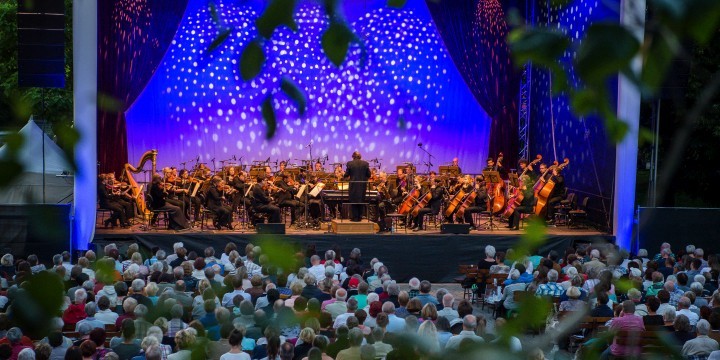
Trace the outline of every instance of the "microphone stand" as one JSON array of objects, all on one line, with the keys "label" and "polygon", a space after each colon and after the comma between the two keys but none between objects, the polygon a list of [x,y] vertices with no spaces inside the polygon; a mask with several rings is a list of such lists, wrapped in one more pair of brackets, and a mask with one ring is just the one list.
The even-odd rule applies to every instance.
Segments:
[{"label": "microphone stand", "polygon": [[429,174],[431,170],[433,165],[432,162],[432,158],[434,157],[431,153],[421,146],[419,146],[420,149],[428,155],[428,160],[424,165],[428,166],[427,167],[427,169],[426,173]]}]

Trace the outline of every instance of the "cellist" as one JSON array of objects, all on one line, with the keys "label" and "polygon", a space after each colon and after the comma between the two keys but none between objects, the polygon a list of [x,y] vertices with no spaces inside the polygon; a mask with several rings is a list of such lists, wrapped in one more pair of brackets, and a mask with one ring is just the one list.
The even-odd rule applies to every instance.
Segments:
[{"label": "cellist", "polygon": [[521,214],[522,213],[528,214],[533,212],[534,196],[533,188],[533,184],[531,180],[527,175],[524,175],[519,179],[520,183],[520,190],[523,195],[523,199],[519,206],[515,208],[515,210],[510,216],[508,220],[509,225],[505,227],[513,230],[519,230],[519,225]]},{"label": "cellist", "polygon": [[443,188],[440,185],[440,180],[436,179],[427,186],[422,186],[422,176],[415,176],[415,187],[421,189],[421,197],[422,197],[429,192],[431,193],[431,198],[425,207],[419,210],[417,216],[414,217],[412,221],[413,222],[412,231],[418,231],[422,229],[423,217],[427,214],[435,215],[439,214],[444,192]]},{"label": "cellist", "polygon": [[471,224],[470,230],[476,230],[476,228],[472,218],[472,213],[480,213],[487,210],[487,198],[488,200],[487,189],[484,183],[484,178],[482,174],[475,177],[475,182],[472,191],[476,191],[476,196],[473,204],[472,204],[464,210],[463,217],[464,223]]},{"label": "cellist", "polygon": [[[547,200],[546,207],[546,219],[549,224],[554,224],[555,207],[562,199],[565,192],[564,178],[561,171],[556,168],[558,167],[553,167],[551,171],[546,174],[544,180],[545,183],[552,179],[555,185]],[[541,163],[540,168],[540,174],[544,173],[547,169],[547,165]]]}]

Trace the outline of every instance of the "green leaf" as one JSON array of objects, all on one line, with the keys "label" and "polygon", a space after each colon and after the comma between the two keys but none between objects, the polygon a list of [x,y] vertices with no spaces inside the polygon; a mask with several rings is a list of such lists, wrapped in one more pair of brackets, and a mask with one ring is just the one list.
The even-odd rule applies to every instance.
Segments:
[{"label": "green leaf", "polygon": [[266,139],[272,139],[276,131],[277,125],[275,110],[273,106],[273,102],[272,95],[268,95],[262,104],[262,114],[263,118],[266,123],[267,127]]},{"label": "green leaf", "polygon": [[305,95],[303,91],[301,91],[295,82],[287,76],[283,76],[281,80],[281,88],[284,93],[294,101],[298,109],[299,114],[302,116],[305,114],[307,105],[307,100]]},{"label": "green leaf", "polygon": [[707,43],[717,30],[718,23],[720,20],[720,1],[716,0],[684,0],[685,4],[687,8],[686,15],[684,22],[687,26],[686,30],[690,36],[694,38],[698,42],[703,45]]},{"label": "green leaf", "polygon": [[585,116],[589,114],[597,111],[598,107],[598,95],[593,89],[589,88],[585,88],[575,92],[571,96],[571,102],[572,108],[575,113],[580,116]]},{"label": "green leaf", "polygon": [[261,16],[256,21],[256,26],[259,32],[264,38],[269,39],[277,27],[284,25],[296,33],[297,29],[297,25],[293,17],[296,6],[296,0],[272,0]]},{"label": "green leaf", "polygon": [[124,106],[123,102],[115,97],[109,94],[101,92],[98,92],[97,99],[97,105],[99,109],[109,113],[115,113],[119,112],[123,110]]},{"label": "green leaf", "polygon": [[210,44],[207,50],[207,54],[212,52],[225,42],[226,40],[233,30],[233,28],[225,28],[220,31],[216,37]]},{"label": "green leaf", "polygon": [[544,28],[534,28],[530,27],[525,29],[515,29],[507,36],[516,65],[522,65],[528,61],[532,61],[541,65],[548,66],[556,65],[558,59],[563,55],[571,41],[563,34],[556,30]]},{"label": "green leaf", "polygon": [[22,165],[14,159],[2,159],[0,162],[0,188],[8,185],[12,183],[22,173],[23,169]]},{"label": "green leaf", "polygon": [[678,40],[668,32],[663,32],[663,36],[657,33],[652,36],[645,42],[650,44],[646,45],[647,49],[644,55],[644,62],[641,77],[641,84],[643,84],[642,92],[650,95],[655,94],[663,83],[672,61],[675,56],[675,52],[670,43]]},{"label": "green leaf", "polygon": [[263,48],[259,40],[254,40],[248,44],[241,55],[240,64],[240,70],[243,80],[248,81],[254,78],[258,75],[262,68],[266,59]]},{"label": "green leaf", "polygon": [[623,121],[619,119],[611,112],[606,112],[603,114],[604,119],[604,123],[606,132],[614,143],[618,143],[622,141],[627,134],[629,128],[628,124]]},{"label": "green leaf", "polygon": [[8,152],[9,155],[14,156],[20,151],[25,142],[24,136],[20,133],[11,133],[5,137],[4,141],[7,146]]},{"label": "green leaf", "polygon": [[335,16],[339,16],[339,0],[323,0],[323,4],[325,9],[326,14],[331,18],[334,18]]},{"label": "green leaf", "polygon": [[321,40],[323,49],[329,60],[338,68],[344,61],[346,57],[350,42],[355,38],[351,30],[344,21],[333,21],[323,35]]},{"label": "green leaf", "polygon": [[576,69],[583,80],[592,84],[599,84],[603,82],[610,76],[614,76],[620,71],[629,68],[630,63],[640,48],[640,43],[628,29],[617,24],[609,23],[598,23],[590,26],[577,52],[576,61]]},{"label": "green leaf", "polygon": [[216,4],[212,1],[210,1],[208,5],[211,18],[215,24],[218,24],[219,23],[219,19],[218,15],[217,8]]},{"label": "green leaf", "polygon": [[75,128],[68,126],[62,125],[64,126],[58,126],[53,130],[57,136],[57,141],[64,153],[67,163],[71,165],[74,171],[75,170],[74,153],[75,146],[80,138],[80,134]]},{"label": "green leaf", "polygon": [[401,9],[402,8],[406,5],[407,1],[408,0],[388,0],[387,2],[387,6],[389,7]]}]

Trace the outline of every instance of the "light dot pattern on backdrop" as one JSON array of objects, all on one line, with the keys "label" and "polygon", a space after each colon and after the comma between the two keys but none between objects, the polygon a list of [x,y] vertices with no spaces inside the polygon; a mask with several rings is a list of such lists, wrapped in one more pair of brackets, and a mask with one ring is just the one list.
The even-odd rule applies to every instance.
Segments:
[{"label": "light dot pattern on backdrop", "polygon": [[[206,49],[217,33],[207,8],[191,1],[174,39],[153,79],[126,115],[129,129],[135,130],[128,133],[129,158],[133,159],[149,148],[159,148],[159,165],[175,164],[199,155],[205,161],[225,159],[235,155],[246,160],[287,159],[297,163],[309,157],[307,146],[312,140],[314,157],[328,155],[330,162],[346,162],[354,150],[360,150],[366,159],[381,158],[386,170],[405,162],[419,163],[427,159],[425,153],[416,148],[420,141],[436,156],[434,167],[457,156],[468,170],[482,167],[481,159],[487,154],[488,117],[479,106],[455,69],[423,3],[417,0],[401,11],[379,6],[369,6],[353,16],[351,26],[364,43],[351,46],[345,63],[338,68],[328,61],[319,45],[321,37],[329,23],[315,2],[302,2],[295,15],[299,29],[298,34],[282,27],[264,44],[267,60],[259,76],[250,81],[242,81],[239,69],[240,53],[257,34],[254,24],[263,9],[246,1],[218,1],[218,11],[224,24],[235,28],[227,41],[212,53],[207,54]],[[292,79],[307,94],[308,106],[305,116],[300,117],[293,102],[278,90],[282,76]],[[278,126],[275,139],[265,140],[266,126],[261,114],[261,104],[268,94],[273,94]]]},{"label": "light dot pattern on backdrop", "polygon": [[[554,119],[554,133],[558,159],[560,163],[565,156],[571,160],[569,168],[564,171],[566,185],[582,192],[577,194],[579,203],[587,195],[603,195],[606,208],[608,208],[613,184],[615,160],[615,150],[605,132],[602,120],[596,117],[578,118],[572,111],[569,100],[565,95],[551,96],[551,80],[548,72],[534,67],[533,74],[531,113],[530,148],[531,157],[538,153],[542,154],[546,163],[552,163],[554,151],[552,139],[553,129],[551,119]],[[563,7],[547,7],[548,1],[538,1],[537,14],[537,25],[542,25],[557,29],[569,36],[573,43],[564,54],[560,64],[566,69],[572,69],[571,64],[576,54],[575,50],[592,23],[602,21],[619,22],[619,16],[615,9],[619,7],[619,1],[583,0],[576,0]],[[613,79],[608,86],[611,96],[611,104],[616,104],[617,79]],[[572,86],[577,86],[580,82],[575,73],[570,71],[569,80]],[[593,201],[595,209],[603,209],[598,198],[594,197]]]}]

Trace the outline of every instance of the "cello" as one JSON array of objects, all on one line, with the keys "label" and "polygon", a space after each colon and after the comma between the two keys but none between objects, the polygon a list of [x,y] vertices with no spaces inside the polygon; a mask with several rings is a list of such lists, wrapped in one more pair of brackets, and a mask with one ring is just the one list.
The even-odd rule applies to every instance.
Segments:
[{"label": "cello", "polygon": [[[491,204],[489,202],[490,212],[494,214],[498,213],[504,209],[506,200],[505,195],[505,184],[502,180],[493,186],[495,187],[487,190],[489,194],[493,194],[493,198]],[[500,152],[493,168],[493,171],[498,171],[498,167],[500,166],[503,159],[503,154]]]},{"label": "cello", "polygon": [[[462,204],[464,198],[466,197],[467,193],[463,190],[462,185],[460,188],[450,201],[447,206],[444,212],[445,217],[448,218],[454,213],[458,206]],[[467,179],[463,179],[464,183]]]},{"label": "cello", "polygon": [[[509,196],[508,203],[506,208],[502,215],[503,218],[508,219],[514,212],[515,208],[519,206],[524,198],[523,194],[519,187],[516,187],[513,191],[512,195]],[[519,180],[524,176],[531,166],[535,165],[542,160],[542,155],[538,154],[535,160],[529,163],[528,165],[518,177]]]},{"label": "cello", "polygon": [[555,183],[552,177],[546,181],[543,180],[545,176],[549,171],[556,170],[561,170],[566,167],[569,163],[569,159],[565,158],[563,163],[558,165],[557,162],[546,170],[543,175],[538,181],[535,185],[534,189],[535,193],[535,197],[537,198],[537,203],[535,207],[534,212],[537,216],[541,215],[547,204],[548,199],[554,188]]},{"label": "cello", "polygon": [[477,189],[475,188],[478,184],[474,184],[472,189],[470,193],[465,198],[455,214],[456,219],[459,221],[463,221],[464,217],[464,213],[467,208],[474,204],[475,199],[477,196]]},{"label": "cello", "polygon": [[412,189],[404,199],[398,208],[398,214],[404,215],[408,215],[413,210],[413,206],[417,203],[419,198],[421,194],[420,190],[417,186]]},{"label": "cello", "polygon": [[411,212],[411,216],[416,217],[421,209],[425,207],[429,202],[432,198],[432,192],[430,189],[428,192],[420,197],[417,203]]}]

